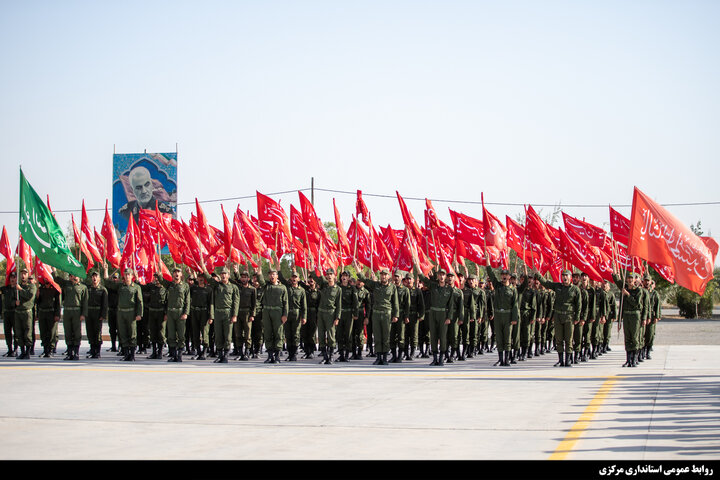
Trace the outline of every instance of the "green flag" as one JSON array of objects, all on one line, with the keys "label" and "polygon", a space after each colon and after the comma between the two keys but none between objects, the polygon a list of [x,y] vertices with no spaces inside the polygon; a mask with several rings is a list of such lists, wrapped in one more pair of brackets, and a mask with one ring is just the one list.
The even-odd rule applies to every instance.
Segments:
[{"label": "green flag", "polygon": [[57,221],[32,187],[27,181],[20,168],[20,208],[19,231],[26,243],[30,245],[38,258],[44,263],[55,267],[61,270],[82,278],[86,278],[86,273],[82,265],[72,254],[62,231]]}]

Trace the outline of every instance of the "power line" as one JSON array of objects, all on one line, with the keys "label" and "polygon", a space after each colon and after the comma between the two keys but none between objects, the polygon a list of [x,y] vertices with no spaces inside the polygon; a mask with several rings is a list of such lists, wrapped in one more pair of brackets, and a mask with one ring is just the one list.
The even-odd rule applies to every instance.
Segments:
[{"label": "power line", "polygon": [[[521,207],[527,205],[532,205],[538,207],[560,207],[583,208],[606,208],[610,205],[614,207],[631,207],[633,204],[543,204],[528,202],[524,203],[502,202],[492,202],[486,201],[485,205]],[[712,202],[697,202],[667,203],[659,204],[665,207],[720,205],[720,201]],[[254,194],[241,196],[206,200],[197,200],[201,204],[216,203],[226,201],[251,199],[257,196]],[[433,202],[444,203],[482,205],[481,201],[458,200],[434,198],[427,198]],[[356,195],[356,191],[349,191],[319,188],[315,187],[314,190],[324,192],[352,195]],[[294,193],[298,191],[304,192],[312,189],[306,186],[305,188],[266,193],[268,196]],[[363,192],[363,197],[369,197],[395,199],[397,195],[378,194]],[[81,209],[67,209],[63,210],[53,210],[54,213],[72,213],[81,212]],[[426,197],[411,197],[403,196],[404,200],[424,201]],[[186,205],[191,205],[195,203],[193,200],[188,202],[178,202],[177,206]],[[0,211],[0,214],[19,214],[19,211]],[[104,211],[104,208],[86,208],[86,211]]]}]

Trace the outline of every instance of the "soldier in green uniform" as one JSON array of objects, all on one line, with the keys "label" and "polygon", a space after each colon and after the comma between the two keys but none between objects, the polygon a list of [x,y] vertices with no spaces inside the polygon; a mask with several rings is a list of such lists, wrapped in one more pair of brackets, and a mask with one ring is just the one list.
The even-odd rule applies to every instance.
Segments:
[{"label": "soldier in green uniform", "polygon": [[533,280],[535,289],[537,293],[536,299],[537,303],[536,322],[533,336],[530,341],[530,347],[528,353],[528,358],[530,358],[533,342],[535,346],[535,351],[534,356],[544,355],[544,350],[547,327],[547,324],[545,320],[546,315],[545,311],[547,300],[548,291],[543,287],[539,280],[539,275],[536,274]]},{"label": "soldier in green uniform", "polygon": [[493,314],[488,316],[488,330],[489,346],[486,351],[491,352],[495,349],[496,343],[495,325],[494,316],[494,309],[495,295],[494,286],[489,277],[485,277],[485,281],[486,297],[487,295],[488,305],[493,305]]},{"label": "soldier in green uniform", "polygon": [[3,305],[3,312],[4,333],[8,351],[4,356],[11,357],[16,357],[16,353],[18,345],[15,341],[14,328],[14,320],[15,304],[17,296],[17,275],[14,271],[9,274],[8,285],[0,287],[2,293]]},{"label": "soldier in green uniform", "polygon": [[559,360],[554,366],[560,366],[571,367],[571,363],[573,334],[574,327],[580,323],[580,318],[582,307],[582,294],[578,286],[571,283],[571,270],[564,270],[561,275],[561,283],[551,282],[541,278],[540,281],[543,286],[548,289],[555,292],[555,298],[553,304],[553,310],[552,319],[554,323],[554,329],[555,341],[558,354]]},{"label": "soldier in green uniform", "polygon": [[475,282],[477,292],[476,303],[476,313],[477,317],[473,344],[478,355],[484,355],[486,351],[489,351],[488,338],[488,330],[489,318],[493,316],[492,306],[488,298],[488,293],[485,287],[485,283],[479,277]]},{"label": "soldier in green uniform", "polygon": [[320,292],[318,307],[318,323],[319,347],[324,359],[319,363],[332,364],[332,355],[336,344],[335,333],[335,327],[339,324],[339,320],[342,312],[342,290],[336,283],[336,277],[333,268],[328,268],[325,272],[325,278],[318,277],[314,272],[310,272],[311,278],[318,284]]},{"label": "soldier in green uniform", "polygon": [[551,289],[547,289],[547,297],[544,311],[547,328],[546,329],[546,336],[544,340],[546,343],[545,351],[549,353],[555,348],[555,324],[553,320],[554,312],[554,305],[556,297],[555,291]]},{"label": "soldier in green uniform", "polygon": [[143,298],[143,311],[142,318],[136,323],[137,337],[137,353],[140,354],[147,353],[147,345],[149,342],[149,322],[150,312],[149,308],[150,300],[150,290],[146,288],[149,286],[147,285],[140,284],[141,291]]},{"label": "soldier in green uniform", "polygon": [[637,361],[642,363],[645,359],[646,345],[645,346],[646,334],[646,328],[651,320],[651,298],[649,286],[649,282],[651,281],[651,277],[647,272],[642,280],[637,280],[638,285],[641,289],[645,298],[644,300],[645,306],[644,313],[640,323],[640,328],[638,332],[638,344]]},{"label": "soldier in green uniform", "polygon": [[519,327],[520,349],[518,360],[524,361],[530,353],[529,358],[532,358],[530,351],[530,340],[532,337],[532,331],[537,315],[538,308],[537,301],[537,292],[534,287],[534,282],[526,272],[517,288],[520,295],[520,318]]},{"label": "soldier in green uniform", "polygon": [[[430,338],[430,345],[433,356],[433,360],[429,366],[440,366],[444,365],[444,353],[447,349],[447,331],[452,319],[455,315],[455,307],[456,303],[453,298],[453,291],[452,282],[448,280],[446,271],[443,269],[438,269],[434,279],[428,278],[418,272],[418,276],[430,291],[429,300],[426,304],[429,308],[427,319]],[[419,267],[415,261],[415,268],[420,272]]]},{"label": "soldier in green uniform", "polygon": [[365,342],[365,328],[369,323],[369,317],[371,309],[371,303],[370,292],[366,289],[362,280],[356,279],[355,284],[356,294],[358,302],[357,319],[353,325],[353,351],[352,360],[361,360],[362,356],[363,346]]},{"label": "soldier in green uniform", "polygon": [[[105,286],[108,293],[108,324],[109,334],[111,341],[111,347],[105,351],[118,352],[116,345],[118,334],[117,320],[118,306],[118,294],[116,289],[109,289]],[[110,279],[105,281],[104,284],[108,284],[108,281],[118,284],[120,283],[119,274],[116,272],[112,274]]]},{"label": "soldier in green uniform", "polygon": [[28,269],[24,268],[20,270],[20,282],[15,284],[16,295],[14,319],[14,331],[16,344],[20,346],[21,352],[17,359],[30,359],[30,350],[33,342],[32,339],[33,312],[37,287],[30,281]]},{"label": "soldier in green uniform", "polygon": [[420,358],[429,358],[430,352],[430,337],[429,322],[427,318],[429,318],[430,292],[429,288],[418,278],[417,283],[418,288],[422,294],[423,302],[426,307],[426,316],[419,320],[418,329],[418,344],[420,351]]},{"label": "soldier in green uniform", "polygon": [[645,358],[649,360],[652,359],[650,353],[652,349],[654,341],[656,325],[661,317],[661,304],[659,295],[655,288],[655,282],[651,279],[649,282],[648,288],[650,299],[648,321],[645,331]]},{"label": "soldier in green uniform", "polygon": [[282,272],[278,272],[282,283],[287,288],[288,302],[288,309],[287,320],[284,325],[285,341],[288,352],[288,357],[285,361],[297,361],[297,352],[300,341],[300,326],[306,323],[307,311],[307,305],[305,289],[299,285],[299,276],[297,271],[293,270],[290,281],[286,281],[282,276]]},{"label": "soldier in green uniform", "polygon": [[602,354],[602,350],[600,347],[603,342],[603,331],[606,320],[608,306],[607,305],[607,296],[602,286],[602,282],[596,281],[594,284],[595,308],[594,316],[595,320],[591,325],[590,338],[591,350],[590,359],[595,359]]},{"label": "soldier in green uniform", "polygon": [[587,298],[587,305],[584,309],[586,314],[585,318],[585,322],[582,329],[580,347],[580,360],[583,362],[587,362],[590,354],[590,340],[592,324],[595,323],[597,311],[595,296],[595,291],[590,282],[589,277],[584,271],[581,275],[580,285],[581,291]]},{"label": "soldier in green uniform", "polygon": [[490,281],[493,285],[494,297],[494,321],[499,360],[493,365],[508,366],[512,365],[510,356],[512,343],[511,330],[511,325],[517,325],[519,321],[518,295],[517,288],[511,285],[510,280],[510,272],[506,269],[501,270],[501,280],[498,279],[490,265],[489,259],[486,254],[486,268]]},{"label": "soldier in green uniform", "polygon": [[40,357],[47,358],[52,357],[53,347],[56,341],[58,325],[60,318],[60,294],[52,284],[41,279],[36,298],[36,316],[39,326],[41,341],[43,348],[43,353]]},{"label": "soldier in green uniform", "polygon": [[606,321],[603,327],[603,334],[602,352],[605,353],[611,350],[609,343],[611,339],[612,329],[612,325],[617,317],[617,302],[614,294],[610,289],[610,282],[606,280],[603,284],[602,287],[606,297],[606,303],[607,307],[606,314]]},{"label": "soldier in green uniform", "polygon": [[229,281],[230,277],[230,271],[227,267],[223,267],[220,272],[220,281],[215,280],[208,272],[203,264],[203,273],[205,278],[213,289],[213,299],[214,303],[213,308],[214,317],[207,322],[215,325],[215,340],[217,352],[217,357],[214,363],[228,363],[228,354],[230,350],[232,330],[232,324],[236,323],[239,306],[239,291],[237,286]]},{"label": "soldier in green uniform", "polygon": [[645,295],[635,282],[636,273],[629,273],[625,280],[625,284],[623,284],[623,278],[616,274],[613,274],[613,279],[616,285],[621,291],[621,303],[622,327],[624,331],[626,355],[626,361],[623,367],[637,367],[637,351],[639,348],[638,335],[639,327],[641,320],[645,314]]},{"label": "soldier in green uniform", "polygon": [[279,282],[277,270],[271,268],[268,273],[270,281],[265,284],[265,290],[263,298],[263,310],[262,317],[265,347],[269,357],[263,363],[270,363],[274,364],[279,362],[279,355],[282,350],[284,337],[283,331],[283,327],[287,320],[289,308],[289,302],[288,293],[286,287]]},{"label": "soldier in green uniform", "polygon": [[254,273],[253,287],[256,289],[256,307],[255,318],[260,320],[258,321],[253,321],[251,327],[252,351],[251,358],[257,359],[261,352],[263,340],[263,324],[262,320],[263,316],[263,299],[265,292],[265,282],[261,271]]},{"label": "soldier in green uniform", "polygon": [[90,284],[87,290],[88,295],[86,325],[86,332],[90,346],[90,350],[87,358],[91,358],[96,359],[101,358],[102,332],[102,326],[103,322],[108,316],[108,293],[106,288],[101,284],[98,270],[92,270],[90,278]]},{"label": "soldier in green uniform", "polygon": [[255,313],[257,302],[257,290],[250,283],[249,270],[243,270],[237,277],[238,265],[234,265],[236,277],[235,284],[238,286],[239,296],[238,321],[234,324],[234,336],[239,355],[237,360],[244,361],[248,361],[251,354],[252,341],[251,336],[251,326],[255,319]]},{"label": "soldier in green uniform", "polygon": [[[162,281],[166,290],[165,294],[166,310],[165,319],[167,326],[167,340],[169,351],[169,362],[182,362],[182,356],[185,349],[185,338],[186,326],[191,304],[190,287],[188,283],[183,281],[182,269],[176,267],[173,269],[172,278],[172,282]],[[158,346],[158,358],[162,358],[162,343],[160,343],[160,338],[157,338]]]},{"label": "soldier in green uniform", "polygon": [[580,273],[573,273],[573,284],[579,288],[581,295],[581,306],[579,323],[573,325],[573,333],[572,337],[573,341],[572,347],[573,355],[571,359],[572,363],[576,364],[581,361],[581,352],[583,337],[583,330],[587,319],[589,300],[587,289],[584,289],[580,281]]},{"label": "soldier in green uniform", "polygon": [[79,360],[79,349],[81,342],[81,323],[87,318],[88,310],[88,289],[82,282],[81,284],[79,277],[70,274],[68,280],[59,276],[53,267],[53,277],[55,281],[62,289],[63,311],[63,326],[65,337],[65,341],[68,348],[68,354],[64,360]]},{"label": "soldier in green uniform", "polygon": [[169,284],[169,282],[165,282],[159,274],[155,274],[151,283],[146,285],[142,285],[144,314],[146,315],[146,323],[152,348],[152,353],[146,358],[151,359],[161,359],[163,347],[166,341],[165,333],[166,329],[166,313],[167,293],[164,284]]},{"label": "soldier in green uniform", "polygon": [[[135,349],[137,342],[137,335],[136,324],[141,318],[143,311],[143,304],[142,293],[139,285],[134,282],[135,276],[135,272],[131,269],[124,269],[122,283],[106,282],[105,286],[108,291],[113,290],[117,292],[118,298],[118,333],[120,344],[122,357],[121,361],[135,361]],[[107,267],[105,267],[104,277],[107,279]]]},{"label": "soldier in green uniform", "polygon": [[188,282],[190,290],[190,312],[189,317],[192,335],[192,342],[196,345],[197,355],[194,359],[201,360],[206,360],[206,356],[209,352],[210,338],[209,339],[210,321],[214,316],[214,308],[213,289],[208,285],[204,276],[198,276],[196,281]]},{"label": "soldier in green uniform", "polygon": [[[454,363],[454,358],[458,358],[459,354],[459,332],[460,324],[464,322],[464,304],[463,293],[461,289],[455,286],[453,272],[447,272],[448,283],[452,286],[453,291],[452,296],[452,300],[454,303],[453,315],[451,318],[451,322],[448,326],[447,339],[447,346],[444,354],[446,363]],[[460,286],[464,285],[464,275],[460,274],[459,278]]]},{"label": "soldier in green uniform", "polygon": [[[477,305],[476,296],[474,290],[473,276],[469,276],[465,281],[461,283],[461,292],[463,300],[463,316],[459,318],[458,327],[459,325],[459,342],[456,353],[458,361],[465,361],[468,356],[472,357],[470,350],[471,341],[470,340],[470,327],[475,325],[477,314]],[[462,351],[459,350],[462,345]]]},{"label": "soldier in green uniform", "polygon": [[370,272],[372,279],[367,279],[362,275],[360,267],[356,263],[355,265],[358,272],[358,276],[368,287],[371,292],[373,302],[372,313],[373,331],[375,343],[375,350],[377,357],[373,365],[388,365],[387,355],[390,348],[390,332],[392,324],[400,321],[399,317],[400,313],[398,294],[396,285],[390,282],[390,271],[386,268],[380,269],[380,281],[377,281],[374,272]]},{"label": "soldier in green uniform", "polygon": [[415,358],[415,354],[418,344],[418,324],[423,321],[425,314],[425,308],[424,297],[421,289],[414,287],[414,276],[408,272],[403,280],[404,287],[408,289],[410,302],[409,313],[409,321],[405,327],[405,340],[404,355],[405,359],[411,361]]},{"label": "soldier in green uniform", "polygon": [[389,344],[391,356],[390,363],[402,363],[402,354],[405,344],[405,328],[407,323],[409,323],[410,305],[410,290],[402,284],[402,278],[405,272],[397,271],[393,275],[393,283],[396,289],[398,296],[399,313],[397,322],[391,323],[389,335]]},{"label": "soldier in green uniform", "polygon": [[343,271],[340,275],[340,286],[342,293],[342,312],[336,330],[336,334],[339,356],[337,362],[347,362],[349,359],[349,355],[352,345],[352,337],[353,323],[357,318],[358,304],[357,289],[349,284],[349,272]]},{"label": "soldier in green uniform", "polygon": [[304,352],[303,358],[312,359],[316,350],[317,340],[318,310],[320,299],[320,292],[314,279],[310,278],[305,282],[298,282],[306,290],[307,316],[307,320],[305,324],[301,326],[301,330],[302,344]]}]

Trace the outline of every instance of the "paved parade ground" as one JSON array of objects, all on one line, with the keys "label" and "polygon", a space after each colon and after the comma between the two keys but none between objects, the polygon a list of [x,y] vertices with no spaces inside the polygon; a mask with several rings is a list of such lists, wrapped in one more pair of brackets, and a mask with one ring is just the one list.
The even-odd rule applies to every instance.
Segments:
[{"label": "paved parade ground", "polygon": [[[0,433],[0,459],[167,459],[172,460],[237,459],[347,459],[604,460],[661,460],[698,461],[720,459],[720,347],[717,343],[717,321],[667,322],[659,331],[652,359],[635,368],[621,368],[626,355],[613,335],[613,350],[598,359],[568,368],[552,368],[557,357],[554,352],[505,368],[491,366],[497,355],[491,354],[441,367],[430,367],[426,358],[383,367],[371,366],[372,358],[325,366],[312,359],[266,366],[261,360],[223,364],[188,359],[179,365],[137,356],[137,363],[118,362],[114,354],[104,352],[101,360],[84,360],[87,343],[81,349],[81,361],[67,362],[61,357],[21,361],[3,357],[0,361]],[[713,333],[704,337],[715,344],[667,345],[669,328],[684,330],[688,326]],[[57,352],[65,350],[61,340]]]}]

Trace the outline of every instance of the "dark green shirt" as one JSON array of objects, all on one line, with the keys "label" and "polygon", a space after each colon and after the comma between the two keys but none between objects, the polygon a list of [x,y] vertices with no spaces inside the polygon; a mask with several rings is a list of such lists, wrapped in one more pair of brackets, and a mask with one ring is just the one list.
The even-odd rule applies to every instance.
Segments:
[{"label": "dark green shirt", "polygon": [[373,303],[373,311],[386,313],[390,313],[391,318],[399,318],[400,313],[398,293],[396,287],[393,283],[389,282],[386,284],[368,279],[365,279],[360,273],[358,276],[365,284],[371,292]]},{"label": "dark green shirt", "polygon": [[91,314],[97,314],[99,318],[103,319],[108,318],[108,293],[106,288],[100,285],[98,287],[88,286],[88,312]]},{"label": "dark green shirt", "polygon": [[519,320],[518,299],[518,289],[511,285],[504,286],[501,281],[498,280],[492,268],[488,266],[486,269],[494,288],[494,307],[495,317],[499,314],[505,314],[509,315],[511,322],[516,322]]},{"label": "dark green shirt", "polygon": [[108,291],[112,290],[117,291],[118,301],[118,311],[133,311],[135,316],[142,316],[143,312],[143,301],[141,288],[139,284],[132,282],[129,286],[124,283],[107,282],[105,286]]},{"label": "dark green shirt", "polygon": [[213,291],[214,307],[214,312],[215,316],[219,311],[229,311],[229,316],[233,317],[237,316],[239,307],[239,291],[236,285],[229,281],[225,284],[214,280],[209,274],[203,274],[212,287]]},{"label": "dark green shirt", "polygon": [[553,314],[553,318],[557,318],[562,322],[569,320],[575,322],[579,322],[582,308],[582,295],[579,287],[571,283],[567,286],[559,282],[552,282],[541,278],[540,281],[543,286],[554,292],[553,305],[552,309]]}]

